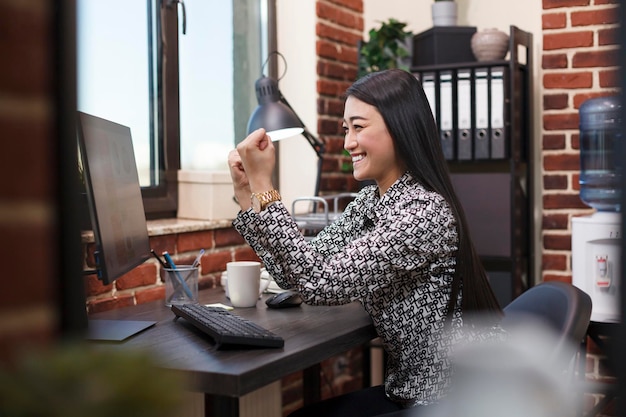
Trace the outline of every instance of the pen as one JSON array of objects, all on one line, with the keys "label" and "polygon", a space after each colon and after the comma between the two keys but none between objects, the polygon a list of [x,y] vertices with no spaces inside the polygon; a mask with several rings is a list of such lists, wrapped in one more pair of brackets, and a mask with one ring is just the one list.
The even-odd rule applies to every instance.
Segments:
[{"label": "pen", "polygon": [[192,269],[185,277],[185,280],[186,282],[190,275],[194,273],[193,269],[197,268],[201,260],[201,258],[205,251],[204,249],[201,249],[199,252],[198,256],[196,257],[191,266],[191,270]]},{"label": "pen", "polygon": [[204,249],[201,249],[198,255],[195,259],[192,265],[192,268],[194,268],[198,266],[200,262],[201,258],[205,251]]},{"label": "pen", "polygon": [[[152,255],[156,258],[160,265],[162,266],[163,270],[170,269],[170,265],[165,261],[164,261],[157,255],[155,250],[151,249],[150,251]],[[172,284],[175,290],[174,294],[170,295],[170,299],[166,300],[169,304],[171,298],[178,291],[180,287],[180,283],[176,280],[172,280]]]},{"label": "pen", "polygon": [[170,268],[174,270],[175,275],[177,279],[181,284],[182,285],[185,292],[190,299],[193,299],[193,295],[190,289],[187,285],[185,281],[181,276],[177,270],[177,268],[173,260],[167,251],[164,251],[163,254],[167,264],[169,264]]},{"label": "pen", "polygon": [[161,265],[164,268],[168,268],[168,266],[156,253],[154,249],[151,249],[151,253],[157,260]]}]

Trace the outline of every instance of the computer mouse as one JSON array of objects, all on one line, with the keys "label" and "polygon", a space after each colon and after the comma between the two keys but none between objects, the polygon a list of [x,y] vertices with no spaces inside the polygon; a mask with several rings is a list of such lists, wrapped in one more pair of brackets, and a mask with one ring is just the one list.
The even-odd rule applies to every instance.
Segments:
[{"label": "computer mouse", "polygon": [[303,300],[299,293],[294,291],[288,290],[273,295],[268,298],[265,302],[269,308],[279,308],[296,307],[302,305]]}]

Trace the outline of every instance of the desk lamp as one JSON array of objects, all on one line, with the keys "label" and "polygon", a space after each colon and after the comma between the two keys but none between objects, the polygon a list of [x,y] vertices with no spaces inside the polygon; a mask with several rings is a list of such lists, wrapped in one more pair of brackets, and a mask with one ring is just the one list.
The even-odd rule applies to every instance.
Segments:
[{"label": "desk lamp", "polygon": [[[264,128],[273,141],[279,140],[296,136],[301,134],[305,137],[318,156],[318,164],[315,191],[315,197],[319,194],[320,181],[323,158],[325,150],[325,144],[311,133],[309,131],[279,90],[277,80],[271,77],[263,76],[255,82],[256,95],[258,103],[258,107],[253,112],[248,122],[247,130],[248,134],[259,128]],[[276,54],[280,55],[277,51]]]}]

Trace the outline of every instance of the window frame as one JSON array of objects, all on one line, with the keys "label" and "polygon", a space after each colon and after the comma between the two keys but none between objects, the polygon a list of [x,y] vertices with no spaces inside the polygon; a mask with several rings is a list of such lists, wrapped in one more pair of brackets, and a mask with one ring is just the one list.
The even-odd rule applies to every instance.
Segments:
[{"label": "window frame", "polygon": [[[158,186],[141,188],[146,219],[175,218],[177,214],[178,204],[178,172],[181,168],[179,82],[179,9],[177,0],[157,0],[156,5],[159,9],[159,19],[156,23],[158,57],[157,61],[158,91],[158,97],[151,99],[158,108],[157,119],[152,124],[153,128],[158,129],[159,167],[154,167],[155,175],[159,175]],[[276,10],[276,0],[267,0],[268,32],[268,51],[273,51],[277,49]],[[269,63],[269,72],[270,76],[276,77],[277,69],[277,61],[274,55]]]},{"label": "window frame", "polygon": [[180,167],[180,137],[178,71],[178,16],[177,3],[166,0],[159,0],[157,4],[159,21],[152,23],[157,25],[156,29],[157,49],[157,61],[158,93],[154,104],[157,108],[156,120],[151,124],[157,131],[157,141],[159,160],[159,167],[154,167],[154,174],[159,176],[158,186],[141,188],[146,218],[151,219],[171,217],[176,217],[178,202],[178,185],[177,174]]}]

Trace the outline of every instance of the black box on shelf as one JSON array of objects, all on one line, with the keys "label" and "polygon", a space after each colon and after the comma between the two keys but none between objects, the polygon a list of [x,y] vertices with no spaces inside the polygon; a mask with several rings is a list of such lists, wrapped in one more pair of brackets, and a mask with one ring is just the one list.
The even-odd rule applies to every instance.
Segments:
[{"label": "black box on shelf", "polygon": [[477,28],[466,26],[435,26],[435,27],[415,35],[413,39],[412,67],[468,62],[472,62],[476,61],[471,49],[471,39]]}]

